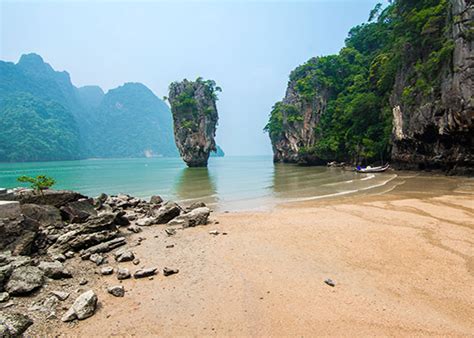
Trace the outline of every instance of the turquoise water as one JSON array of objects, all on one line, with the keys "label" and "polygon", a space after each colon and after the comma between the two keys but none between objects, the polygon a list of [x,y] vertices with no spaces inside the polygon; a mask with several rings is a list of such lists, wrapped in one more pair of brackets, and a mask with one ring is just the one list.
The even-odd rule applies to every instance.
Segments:
[{"label": "turquoise water", "polygon": [[208,168],[187,168],[180,158],[105,159],[53,162],[15,163],[0,163],[0,187],[12,188],[20,185],[15,179],[21,175],[38,175],[43,174],[54,177],[58,183],[54,188],[75,190],[89,196],[96,196],[102,192],[110,194],[124,193],[143,198],[147,198],[154,194],[186,204],[201,200],[220,210],[262,209],[281,202],[322,198],[368,191],[385,186],[397,176],[393,174],[371,175],[323,167],[305,167],[288,164],[273,164],[270,155],[260,157],[234,157],[210,158]]}]

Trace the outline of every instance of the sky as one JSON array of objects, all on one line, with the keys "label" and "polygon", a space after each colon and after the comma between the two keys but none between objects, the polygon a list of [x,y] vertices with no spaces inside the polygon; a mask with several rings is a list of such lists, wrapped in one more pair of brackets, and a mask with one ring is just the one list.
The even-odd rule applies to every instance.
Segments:
[{"label": "sky", "polygon": [[365,0],[251,1],[247,0],[235,1],[218,0],[208,1],[158,1],[89,1],[22,1],[0,0],[0,60],[17,62],[22,54],[34,52],[39,54],[57,70],[69,71],[74,86],[98,85],[106,91],[128,82],[140,82],[146,85],[159,97],[167,96],[168,84],[177,80],[198,78],[213,79],[222,89],[218,103],[219,121],[216,140],[228,155],[271,155],[271,146],[268,136],[263,131],[273,104],[283,98],[290,71],[312,57],[337,53],[343,45],[350,28],[367,21],[370,10],[381,0]]}]

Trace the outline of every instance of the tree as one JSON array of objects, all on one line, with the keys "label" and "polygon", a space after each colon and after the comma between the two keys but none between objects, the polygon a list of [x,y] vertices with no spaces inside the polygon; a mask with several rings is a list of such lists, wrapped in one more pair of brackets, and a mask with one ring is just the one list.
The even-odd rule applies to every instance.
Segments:
[{"label": "tree", "polygon": [[43,195],[43,190],[48,189],[53,186],[56,182],[53,178],[44,175],[40,175],[35,177],[25,176],[21,176],[17,178],[17,181],[25,183],[30,183],[30,186],[34,191]]}]

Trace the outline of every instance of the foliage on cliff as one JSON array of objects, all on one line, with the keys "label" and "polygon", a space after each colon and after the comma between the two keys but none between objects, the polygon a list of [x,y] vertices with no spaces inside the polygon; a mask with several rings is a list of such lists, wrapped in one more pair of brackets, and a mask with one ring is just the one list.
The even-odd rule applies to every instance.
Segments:
[{"label": "foliage on cliff", "polygon": [[110,90],[106,95],[98,86],[89,86],[77,88],[72,84],[68,73],[56,71],[37,54],[22,55],[18,64],[0,61],[0,140],[0,162],[15,161],[68,160],[91,157],[138,157],[148,155],[177,156],[178,152],[174,144],[171,113],[167,105],[142,84],[134,83]]},{"label": "foliage on cliff", "polygon": [[[329,95],[325,111],[321,113],[319,122],[315,130],[316,140],[314,146],[298,149],[302,155],[310,154],[324,160],[358,161],[362,159],[374,160],[389,156],[392,113],[389,102],[394,86],[397,73],[408,64],[414,65],[413,70],[407,73],[409,86],[405,88],[403,96],[407,104],[418,100],[420,96],[426,95],[440,90],[440,74],[443,66],[449,63],[454,45],[447,32],[449,20],[449,0],[396,0],[383,9],[381,5],[377,5],[371,13],[368,22],[351,29],[340,54],[313,58],[290,73],[290,80],[301,102],[310,102],[324,90],[325,95]],[[273,108],[266,129],[274,143],[281,136],[286,124],[292,125],[291,119],[297,120],[303,113],[293,111],[289,114],[284,112],[292,109],[279,101]]]}]

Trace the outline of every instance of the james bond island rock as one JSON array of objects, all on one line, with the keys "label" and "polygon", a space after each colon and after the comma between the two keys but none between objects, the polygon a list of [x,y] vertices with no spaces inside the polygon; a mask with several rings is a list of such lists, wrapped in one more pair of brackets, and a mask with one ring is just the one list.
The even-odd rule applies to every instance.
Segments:
[{"label": "james bond island rock", "polygon": [[216,127],[218,120],[218,114],[216,106],[217,96],[217,92],[222,90],[211,80],[204,81],[200,77],[195,81],[189,81],[185,79],[181,82],[173,82],[169,88],[169,100],[173,116],[175,141],[181,156],[185,163],[190,167],[206,167],[210,153],[217,150],[215,140]]},{"label": "james bond island rock", "polygon": [[439,169],[452,173],[468,174],[474,171],[474,149],[472,74],[474,55],[472,51],[473,27],[473,4],[466,0],[432,0],[420,1],[396,0],[384,8],[379,4],[371,11],[369,22],[350,29],[345,45],[338,54],[313,58],[291,72],[287,91],[283,100],[275,104],[266,127],[272,142],[275,162],[296,162],[308,164],[321,164],[334,161],[358,164],[368,164],[390,161],[395,167],[410,169]]}]

